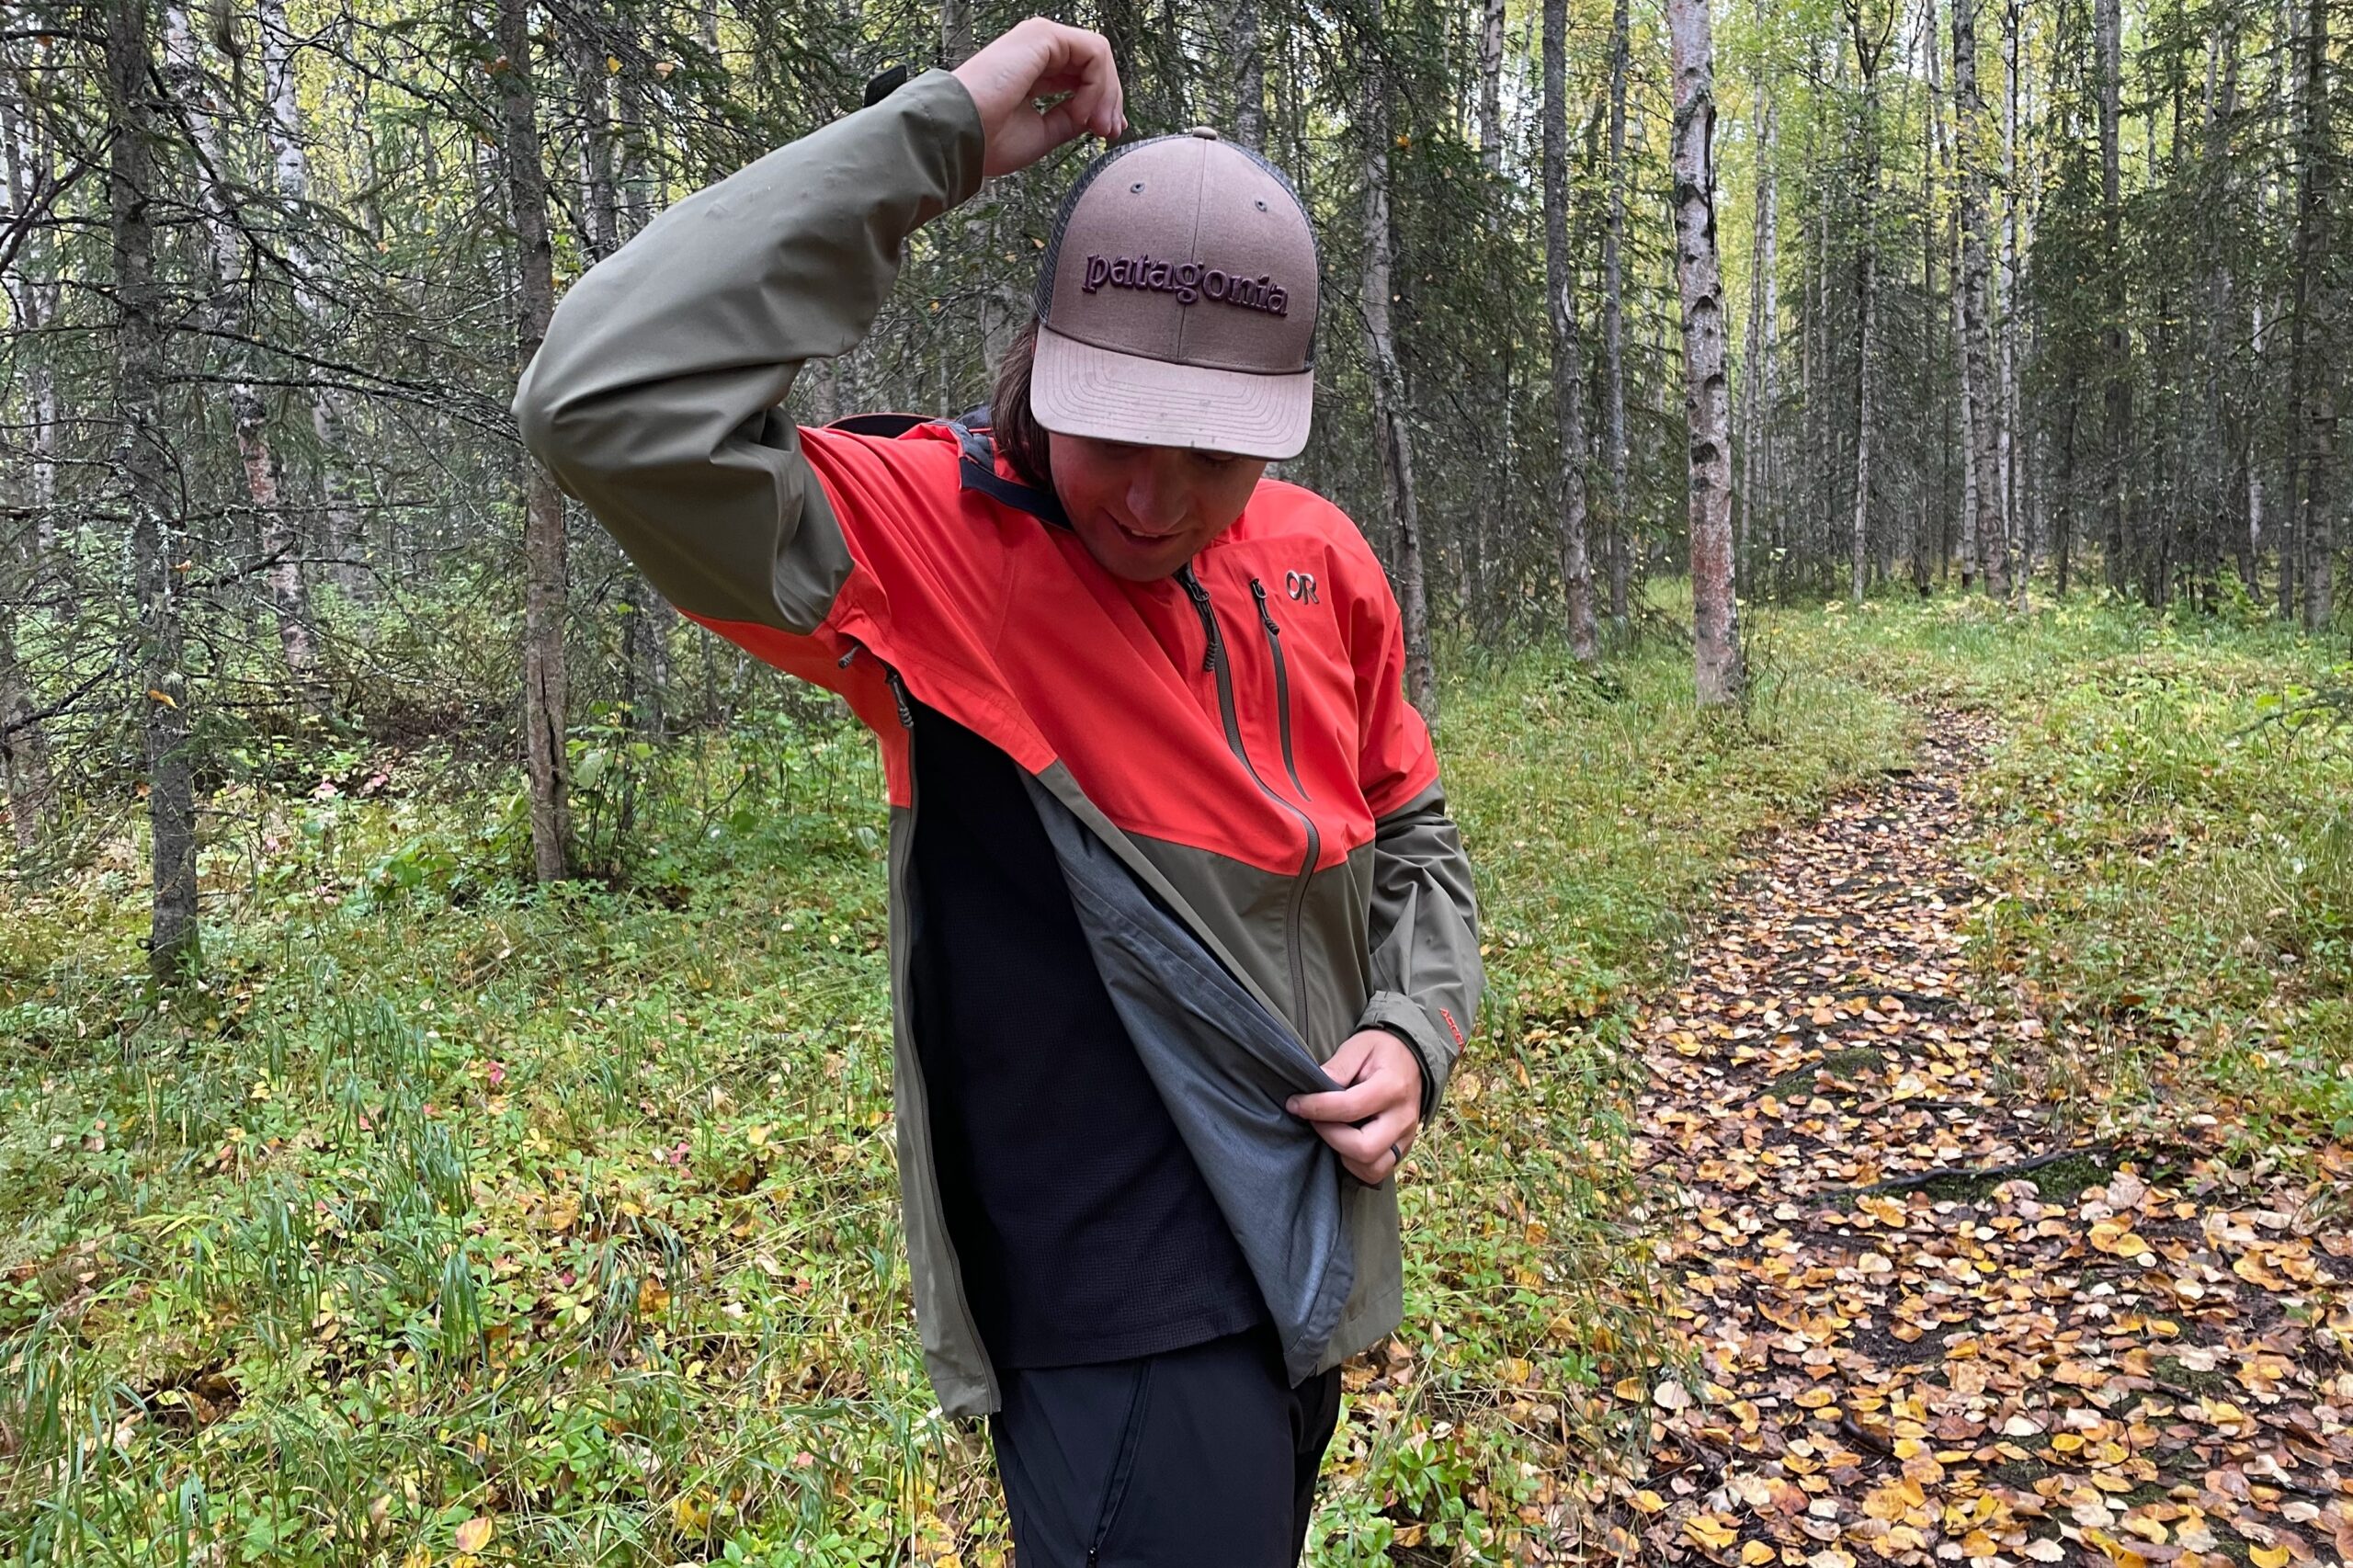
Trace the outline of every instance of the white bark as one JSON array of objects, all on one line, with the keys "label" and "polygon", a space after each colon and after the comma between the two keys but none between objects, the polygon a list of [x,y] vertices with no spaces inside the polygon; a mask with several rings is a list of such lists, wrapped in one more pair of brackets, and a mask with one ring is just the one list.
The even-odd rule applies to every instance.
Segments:
[{"label": "white bark", "polygon": [[1975,494],[1972,522],[1985,591],[1998,598],[2006,598],[2008,579],[2006,537],[2001,514],[2002,494],[1995,446],[2001,423],[1998,406],[2000,386],[1994,360],[1990,317],[1990,272],[1986,233],[1984,105],[1977,85],[1975,22],[1980,0],[1956,0],[1953,14],[1955,130],[1960,195],[1961,261],[1959,286],[1965,365],[1963,398],[1971,403],[1969,455]]},{"label": "white bark", "polygon": [[1714,216],[1712,43],[1708,0],[1665,0],[1671,47],[1673,131],[1670,158],[1683,339],[1688,450],[1688,508],[1694,607],[1696,693],[1702,706],[1737,704],[1745,686],[1731,560],[1730,461],[1722,294]]},{"label": "white bark", "polygon": [[1479,144],[1482,163],[1491,177],[1502,176],[1504,146],[1501,80],[1505,46],[1506,0],[1482,0],[1482,21],[1478,61],[1479,81]]},{"label": "white bark", "polygon": [[1233,138],[1244,146],[1263,152],[1265,137],[1265,97],[1264,40],[1256,0],[1236,0],[1227,18],[1233,95]]},{"label": "white bark", "polygon": [[1607,212],[1603,244],[1603,326],[1605,428],[1610,490],[1608,533],[1610,618],[1621,634],[1629,620],[1630,514],[1622,291],[1622,255],[1625,223],[1626,97],[1630,43],[1629,0],[1615,0],[1611,33]]},{"label": "white bark", "polygon": [[[285,0],[257,0],[265,97],[264,128],[277,194],[291,209],[309,201],[307,153],[294,61],[294,40],[285,17]],[[342,475],[342,461],[348,444],[343,399],[335,390],[312,382],[308,389],[313,433],[318,444],[320,498],[324,522],[324,554],[329,558],[328,578],[347,596],[358,598],[369,590],[362,526]],[[324,303],[311,285],[312,263],[303,237],[304,226],[299,220],[290,225],[283,249],[293,277],[296,305],[313,333],[323,337],[333,331]]]},{"label": "white bark", "polygon": [[282,460],[267,438],[266,403],[258,390],[244,375],[251,353],[234,340],[256,335],[244,310],[238,215],[218,131],[221,108],[186,4],[174,0],[165,7],[165,79],[170,83],[199,156],[199,201],[209,268],[206,312],[239,373],[232,384],[230,403],[239,456],[263,551],[262,577],[288,672],[313,707],[322,702],[316,687],[319,654],[299,541],[281,500]]}]

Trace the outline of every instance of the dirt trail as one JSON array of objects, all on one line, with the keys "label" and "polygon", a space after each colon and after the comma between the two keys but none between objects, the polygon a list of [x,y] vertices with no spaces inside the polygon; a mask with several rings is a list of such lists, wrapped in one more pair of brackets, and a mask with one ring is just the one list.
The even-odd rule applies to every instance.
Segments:
[{"label": "dirt trail", "polygon": [[1916,761],[1761,848],[1695,952],[1689,983],[1644,1017],[1641,1155],[1665,1203],[1666,1272],[1707,1386],[1699,1399],[1673,1381],[1620,1384],[1618,1394],[1654,1404],[1651,1463],[1625,1514],[1641,1559],[1838,1567],[1860,1562],[2285,1564],[2353,1561],[2353,1239],[2345,1234],[2343,1194],[2224,1164],[2218,1128],[2180,1118],[2188,1145],[2110,1148],[2063,1131],[2036,1085],[2040,1025],[1965,1002],[1964,921],[1982,896],[1956,856],[1970,823],[1957,789],[1991,734],[1984,720],[1940,713]]}]

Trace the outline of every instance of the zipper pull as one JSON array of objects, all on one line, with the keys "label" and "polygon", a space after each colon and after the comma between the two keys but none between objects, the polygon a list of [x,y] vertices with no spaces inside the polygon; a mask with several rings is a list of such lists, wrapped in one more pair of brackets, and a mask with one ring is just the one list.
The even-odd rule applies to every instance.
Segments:
[{"label": "zipper pull", "polygon": [[1213,610],[1208,591],[1188,564],[1178,573],[1178,579],[1190,598],[1202,622],[1205,634],[1205,649],[1201,673],[1213,673],[1217,665],[1219,641]]},{"label": "zipper pull", "polygon": [[1280,629],[1271,615],[1267,593],[1260,580],[1254,576],[1250,580],[1249,586],[1257,608],[1263,627],[1270,638],[1279,637]]},{"label": "zipper pull", "polygon": [[914,722],[911,703],[901,678],[895,668],[885,666],[885,678],[893,699],[899,720],[903,727],[911,732]]}]

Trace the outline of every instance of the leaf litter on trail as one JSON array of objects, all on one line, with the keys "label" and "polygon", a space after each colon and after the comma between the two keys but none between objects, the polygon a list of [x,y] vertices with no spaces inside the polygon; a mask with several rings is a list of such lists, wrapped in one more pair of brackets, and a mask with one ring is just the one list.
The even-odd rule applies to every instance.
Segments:
[{"label": "leaf litter on trail", "polygon": [[[1937,713],[1918,767],[1837,801],[1816,824],[1774,839],[1729,892],[1684,987],[1648,1009],[1638,1028],[1647,1071],[1635,1153],[1671,1210],[1652,1213],[1697,1381],[1631,1376],[1614,1392],[1650,1412],[1650,1440],[1610,1538],[1641,1560],[1849,1568],[1858,1563],[2323,1564],[2353,1562],[2353,1243],[2341,1223],[2341,1192],[2224,1159],[2222,1119],[2173,1107],[2162,1141],[2100,1142],[2043,1094],[2035,1063],[2067,1046],[2032,1016],[1976,1005],[1964,987],[1966,919],[1984,899],[1954,852],[1970,823],[1958,789],[1990,734],[1980,718]],[[2329,1150],[2322,1171],[2342,1176],[2346,1152]]]}]

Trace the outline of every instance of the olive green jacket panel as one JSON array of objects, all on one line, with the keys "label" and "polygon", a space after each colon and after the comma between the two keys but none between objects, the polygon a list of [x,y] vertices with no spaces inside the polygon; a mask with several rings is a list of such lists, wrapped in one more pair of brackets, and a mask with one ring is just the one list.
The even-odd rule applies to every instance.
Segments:
[{"label": "olive green jacket panel", "polygon": [[904,241],[918,226],[976,191],[983,165],[983,132],[971,95],[951,74],[934,70],[873,106],[776,151],[676,204],[570,288],[513,403],[526,444],[599,519],[667,599],[690,615],[809,633],[823,621],[853,563],[841,529],[780,406],[805,360],[839,356],[859,343],[895,282]]}]

